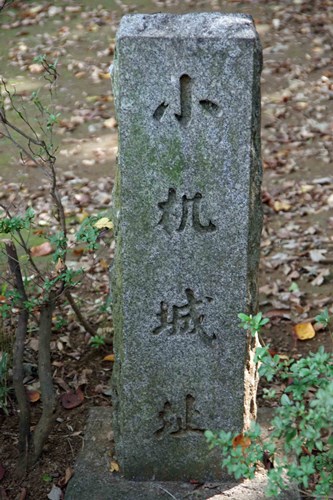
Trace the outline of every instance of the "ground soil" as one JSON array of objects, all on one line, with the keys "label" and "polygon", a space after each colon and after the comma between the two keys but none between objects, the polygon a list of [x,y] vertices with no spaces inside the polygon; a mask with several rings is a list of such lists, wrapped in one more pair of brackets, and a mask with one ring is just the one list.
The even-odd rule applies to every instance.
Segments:
[{"label": "ground soil", "polygon": [[[114,36],[120,17],[127,12],[176,12],[215,10],[251,13],[255,19],[264,50],[262,129],[264,226],[262,240],[259,307],[272,321],[262,335],[275,352],[296,358],[317,350],[320,345],[331,351],[332,341],[328,329],[319,329],[311,340],[299,341],[293,328],[300,322],[314,322],[314,317],[326,307],[332,314],[333,212],[333,173],[332,169],[333,143],[333,81],[332,38],[333,0],[301,0],[270,2],[264,0],[232,1],[150,1],[138,0],[135,5],[119,0],[101,0],[96,8],[90,2],[58,1],[53,3],[43,2],[16,2],[0,14],[0,45],[1,75],[16,86],[18,93],[23,97],[39,86],[40,76],[33,71],[33,57],[42,52],[59,58],[60,86],[57,96],[57,106],[61,113],[61,121],[58,129],[60,182],[69,216],[73,218],[73,227],[83,213],[93,214],[108,209],[115,170],[117,135],[110,84],[106,74],[114,52]],[[94,256],[72,252],[71,263],[86,259],[88,270],[78,300],[97,332],[106,332],[108,344],[94,350],[89,344],[89,337],[65,303],[55,317],[52,350],[55,386],[59,397],[70,389],[83,391],[84,398],[81,406],[68,410],[59,405],[59,413],[41,460],[24,479],[14,476],[17,457],[17,408],[13,395],[9,396],[8,415],[0,412],[0,464],[6,471],[0,482],[0,499],[45,499],[55,483],[65,491],[65,485],[83,441],[85,420],[90,407],[111,404],[108,388],[113,363],[102,359],[112,352],[112,322],[109,313],[100,309],[108,295],[108,269],[113,242],[106,241],[103,248]],[[19,162],[17,153],[0,140],[0,201],[4,204],[33,200],[39,211],[48,211],[48,189],[36,170]],[[37,349],[32,331],[26,345],[26,362],[35,365]],[[14,323],[1,324],[1,350],[5,350],[5,339],[10,345]],[[30,403],[34,423],[41,412],[41,402]],[[31,389],[38,388],[38,380],[32,376],[27,383]],[[65,324],[59,327],[59,319],[65,319]],[[267,404],[259,396],[259,405]]]}]

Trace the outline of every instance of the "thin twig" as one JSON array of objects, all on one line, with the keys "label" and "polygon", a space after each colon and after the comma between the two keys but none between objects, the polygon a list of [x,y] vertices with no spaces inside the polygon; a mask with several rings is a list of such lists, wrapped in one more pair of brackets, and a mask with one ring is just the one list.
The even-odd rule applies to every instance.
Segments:
[{"label": "thin twig", "polygon": [[76,315],[79,322],[84,328],[87,332],[93,336],[94,336],[96,332],[95,330],[84,317],[81,312],[80,308],[77,305],[70,291],[68,289],[65,291],[65,295],[74,312]]},{"label": "thin twig", "polygon": [[[2,79],[2,83],[10,99],[12,108],[18,115],[21,119],[29,128],[34,135],[37,141],[39,141],[39,137],[38,137],[37,133],[31,125],[27,117],[23,115],[23,114],[16,106],[9,91],[7,90],[6,83]],[[22,109],[26,115],[26,111],[24,107],[23,100],[21,100],[22,104]]]},{"label": "thin twig", "polygon": [[[9,140],[14,144],[16,148],[23,152],[30,160],[34,162],[35,165],[42,168],[42,165],[39,164],[31,153],[28,152],[26,148],[16,141],[12,136],[7,126],[8,125],[3,122],[2,122],[4,126],[7,133],[7,135],[3,134],[2,135]],[[0,122],[1,120],[1,115],[0,117]]]},{"label": "thin twig", "polygon": [[328,496],[324,495],[323,497],[321,494],[321,496],[310,494],[309,492],[298,489],[298,490],[301,494],[307,496],[305,497],[314,498],[317,500],[322,498],[324,500],[332,500],[333,498],[333,496]]},{"label": "thin twig", "polygon": [[177,500],[177,499],[174,495],[164,488],[162,486],[158,485],[157,485],[159,489],[163,490],[166,493],[172,498],[175,500]]},{"label": "thin twig", "polygon": [[0,4],[0,12],[11,3],[12,3],[13,0],[3,0]]},{"label": "thin twig", "polygon": [[0,115],[0,119],[3,124],[6,125],[13,130],[23,137],[29,142],[35,144],[36,146],[43,147],[43,145],[42,141],[38,141],[33,138],[7,120],[7,119],[5,115],[1,110]]}]

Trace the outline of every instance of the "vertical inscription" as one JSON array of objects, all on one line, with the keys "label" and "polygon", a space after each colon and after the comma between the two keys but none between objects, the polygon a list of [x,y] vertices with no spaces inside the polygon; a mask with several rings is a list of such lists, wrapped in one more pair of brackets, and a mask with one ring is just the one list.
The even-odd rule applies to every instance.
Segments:
[{"label": "vertical inscription", "polygon": [[191,394],[187,394],[184,402],[182,402],[181,407],[176,409],[174,407],[169,401],[165,402],[162,409],[159,413],[158,416],[161,422],[161,427],[153,434],[160,440],[168,436],[176,438],[186,437],[185,436],[192,432],[202,434],[205,429],[201,428],[196,422],[196,418],[200,416],[200,412],[195,409],[195,399]]}]

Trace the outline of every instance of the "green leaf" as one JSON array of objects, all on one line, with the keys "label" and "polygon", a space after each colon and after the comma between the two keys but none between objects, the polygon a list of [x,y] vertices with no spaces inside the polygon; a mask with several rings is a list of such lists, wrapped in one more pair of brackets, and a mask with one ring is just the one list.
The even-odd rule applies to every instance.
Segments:
[{"label": "green leaf", "polygon": [[300,289],[299,288],[298,284],[296,282],[292,282],[288,290],[289,291],[292,293],[295,292],[299,292]]},{"label": "green leaf", "polygon": [[53,479],[51,475],[47,473],[45,473],[42,475],[42,479],[43,481],[48,483],[53,481]]},{"label": "green leaf", "polygon": [[325,308],[325,310],[315,317],[316,322],[323,325],[325,327],[327,327],[330,322],[330,318],[329,313],[327,308]]},{"label": "green leaf", "polygon": [[288,396],[286,395],[288,394],[283,394],[281,397],[281,404],[284,406],[291,405],[291,402]]},{"label": "green leaf", "polygon": [[213,441],[212,440],[214,437],[214,435],[212,431],[208,430],[207,429],[204,433],[205,438],[209,441]]}]

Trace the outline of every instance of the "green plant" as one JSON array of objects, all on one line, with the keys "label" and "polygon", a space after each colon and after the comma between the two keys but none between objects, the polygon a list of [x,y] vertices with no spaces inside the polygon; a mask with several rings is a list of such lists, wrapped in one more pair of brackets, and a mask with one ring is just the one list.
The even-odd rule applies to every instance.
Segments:
[{"label": "green plant", "polygon": [[0,233],[10,234],[14,233],[23,229],[29,229],[31,223],[35,215],[33,209],[30,207],[28,207],[24,215],[25,216],[19,216],[7,217],[4,215],[5,211],[0,212],[0,216],[2,216],[0,220]]},{"label": "green plant", "polygon": [[254,336],[261,331],[262,327],[268,323],[270,319],[266,318],[263,318],[263,316],[261,312],[260,312],[255,315],[247,315],[243,313],[239,313],[238,316],[241,321],[241,322],[240,326],[251,333],[252,336]]},{"label": "green plant", "polygon": [[57,330],[61,330],[67,323],[66,319],[60,316],[57,316],[55,322],[54,328]]},{"label": "green plant", "polygon": [[89,343],[93,348],[98,348],[105,345],[105,341],[104,336],[98,335],[94,335],[94,336],[90,338]]},{"label": "green plant", "polygon": [[104,233],[109,231],[109,230],[113,229],[113,224],[109,218],[101,215],[87,217],[82,223],[79,229],[76,234],[76,241],[86,243],[89,250],[96,250],[99,245],[99,241],[102,237]]},{"label": "green plant", "polygon": [[[262,461],[266,467],[269,481],[267,495],[276,497],[287,485],[288,481],[298,484],[301,491],[317,498],[331,498],[333,486],[333,431],[332,426],[333,404],[333,356],[321,346],[317,353],[311,353],[306,357],[295,361],[282,359],[277,355],[271,356],[267,345],[256,350],[256,361],[260,362],[259,374],[270,380],[280,381],[284,388],[272,422],[272,430],[267,438],[263,439],[260,425],[253,423],[250,429],[239,435],[222,431],[218,432],[206,431],[205,436],[211,448],[218,447],[223,457],[222,466],[237,478],[253,478],[258,464]],[[253,336],[264,323],[260,313],[254,318],[241,314],[243,326],[248,325],[248,329]],[[329,314],[324,311],[320,317],[320,323],[325,319],[329,324]],[[268,390],[265,397],[275,397],[275,391]]]},{"label": "green plant", "polygon": [[42,476],[42,480],[47,483],[49,483],[53,481],[53,479],[51,475],[47,473],[44,473]]},{"label": "green plant", "polygon": [[319,323],[320,323],[325,327],[327,327],[328,326],[330,322],[330,318],[329,313],[327,307],[325,310],[315,317],[315,320]]},{"label": "green plant", "polygon": [[91,216],[86,218],[82,223],[76,235],[76,239],[78,242],[82,242],[87,244],[89,249],[96,250],[98,242],[99,231],[94,225],[99,218],[95,216]]}]

